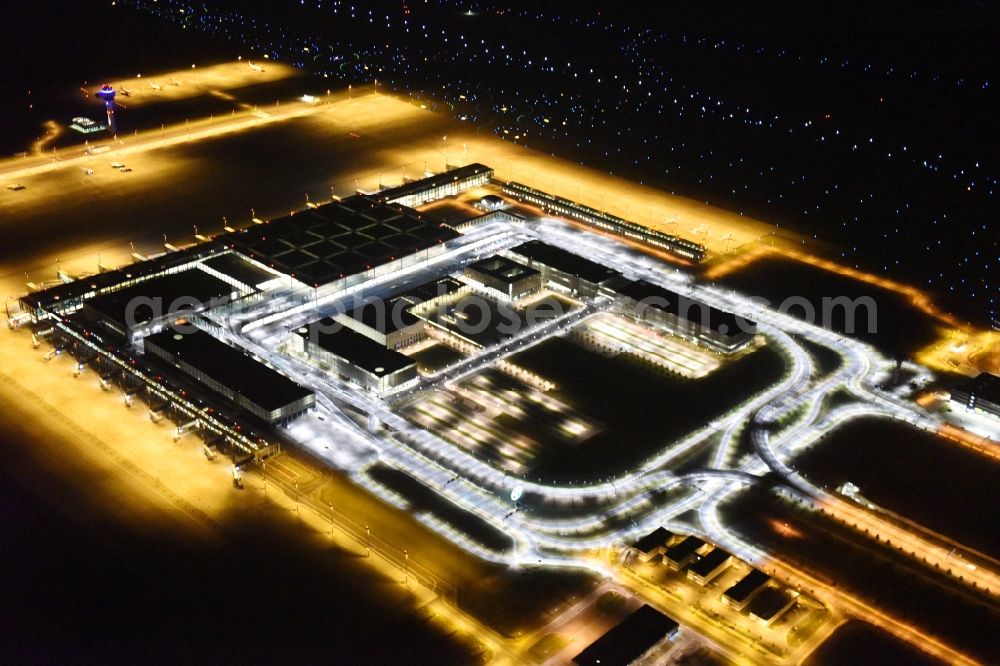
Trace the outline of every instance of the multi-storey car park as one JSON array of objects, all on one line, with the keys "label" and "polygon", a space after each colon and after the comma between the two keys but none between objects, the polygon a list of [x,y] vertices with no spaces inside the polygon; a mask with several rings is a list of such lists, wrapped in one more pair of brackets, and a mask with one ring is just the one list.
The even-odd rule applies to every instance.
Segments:
[{"label": "multi-storey car park", "polygon": [[[358,194],[138,263],[27,295],[20,301],[37,331],[101,367],[103,373],[141,397],[170,403],[182,418],[219,437],[237,459],[270,455],[283,443],[307,447],[389,502],[406,507],[407,498],[371,471],[377,467],[393,466],[469,514],[510,536],[513,546],[502,551],[485,545],[434,513],[418,513],[416,518],[481,557],[500,562],[599,568],[608,564],[592,554],[625,545],[659,527],[696,540],[653,544],[648,550],[679,557],[704,582],[729,564],[723,553],[752,564],[766,555],[724,527],[717,508],[737,491],[766,477],[781,479],[790,495],[806,506],[854,514],[850,501],[811,483],[791,466],[796,453],[852,418],[891,418],[933,431],[943,426],[942,418],[907,400],[913,384],[881,389],[893,365],[870,346],[760,305],[746,296],[698,282],[688,272],[638,251],[631,227],[569,202],[528,199],[524,186],[495,182],[489,167],[474,165],[378,192]],[[719,393],[720,412],[699,428],[663,443],[639,464],[566,483],[548,482],[526,471],[513,475],[501,460],[524,442],[494,437],[501,429],[482,414],[503,413],[505,422],[531,421],[554,383],[518,364],[523,353],[599,318],[616,320],[714,358],[721,369],[770,347],[780,354],[784,367],[780,380],[730,405]],[[517,214],[487,219],[459,230],[436,220],[428,204],[441,197],[502,196],[512,197]],[[472,295],[481,298],[489,312],[510,313],[513,329],[475,345],[463,343],[457,301]],[[174,302],[191,281],[183,306],[133,321],[126,311],[134,298]],[[416,425],[407,415],[432,395],[449,397],[433,403],[431,416],[455,424],[450,435]],[[1000,589],[995,572],[984,566],[964,572],[961,580],[993,595]],[[928,562],[945,561],[949,552],[924,535],[907,536]],[[802,341],[827,349],[841,361],[821,373]],[[447,352],[448,360],[418,371],[414,359],[432,346]],[[551,424],[563,451],[582,431],[578,423]],[[672,236],[671,247],[693,262],[704,258],[704,248]],[[876,516],[865,519],[865,530],[898,538],[899,527]],[[495,389],[473,379],[488,369],[505,375],[512,385]],[[563,307],[535,321],[526,315],[533,303],[547,299]],[[550,213],[609,222],[599,235]],[[238,378],[207,359],[213,351],[247,368]],[[391,318],[380,320],[364,304],[381,302]],[[703,463],[678,473],[678,463],[697,453]],[[616,344],[644,353],[636,334]],[[918,384],[930,377],[922,367],[907,364]],[[269,390],[255,396],[253,384],[270,383]],[[245,376],[271,377],[245,384]]]}]

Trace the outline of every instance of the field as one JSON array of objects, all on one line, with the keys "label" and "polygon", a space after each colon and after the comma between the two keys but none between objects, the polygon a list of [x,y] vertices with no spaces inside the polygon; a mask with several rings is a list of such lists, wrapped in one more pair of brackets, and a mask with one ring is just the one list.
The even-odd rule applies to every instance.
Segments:
[{"label": "field", "polygon": [[[721,283],[747,295],[767,299],[772,307],[778,308],[789,298],[803,299],[809,303],[816,314],[816,323],[831,330],[848,334],[871,344],[890,357],[908,357],[935,340],[940,322],[914,308],[905,296],[883,288],[789,259],[765,258],[721,279]],[[874,326],[869,327],[869,310],[862,305],[857,308],[855,317],[846,317],[844,308],[828,307],[829,316],[824,318],[824,300],[839,297],[853,299],[870,298],[874,303]],[[804,312],[803,305],[792,306],[789,300],[786,309],[789,314],[802,318]]]},{"label": "field", "polygon": [[884,664],[907,664],[911,666],[930,666],[941,663],[929,655],[870,625],[857,621],[850,621],[842,626],[805,660],[808,666],[836,666],[853,663]]},{"label": "field", "polygon": [[588,350],[564,338],[553,338],[512,357],[513,362],[557,384],[556,397],[602,425],[603,429],[588,440],[558,455],[549,456],[531,475],[548,480],[571,481],[600,478],[625,472],[678,438],[694,430],[779,380],[784,368],[783,360],[777,352],[766,346],[723,366],[702,379],[688,380],[653,365],[644,364],[625,354],[609,357]]},{"label": "field", "polygon": [[1000,514],[995,503],[984,497],[982,489],[1000,487],[1000,465],[989,458],[930,433],[897,422],[881,419],[866,419],[851,422],[826,435],[814,446],[797,458],[796,468],[818,484],[833,488],[847,481],[859,486],[861,494],[871,502],[993,557],[1000,557]]}]

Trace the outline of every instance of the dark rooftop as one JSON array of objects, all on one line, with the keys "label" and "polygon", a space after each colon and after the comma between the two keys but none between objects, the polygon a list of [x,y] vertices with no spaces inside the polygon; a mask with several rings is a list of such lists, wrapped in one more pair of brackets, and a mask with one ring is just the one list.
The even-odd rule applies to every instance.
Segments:
[{"label": "dark rooftop", "polygon": [[771,587],[765,589],[751,601],[747,609],[750,614],[764,621],[769,621],[776,615],[787,607],[792,599],[787,592]]},{"label": "dark rooftop", "polygon": [[977,399],[1000,405],[1000,377],[987,372],[983,372],[973,379],[965,383],[962,387],[964,391],[975,395]]},{"label": "dark rooftop", "polygon": [[21,300],[33,307],[37,307],[56,302],[71,302],[89,293],[112,287],[119,283],[155,274],[194,260],[204,256],[210,256],[219,250],[221,243],[213,241],[188,248],[145,261],[132,264],[119,269],[111,270],[80,278],[69,283],[59,284],[25,296]]},{"label": "dark rooftop", "polygon": [[365,303],[360,306],[347,311],[344,314],[383,334],[388,334],[413,325],[419,323],[419,319],[408,311],[412,304],[400,298],[384,301],[380,300]]},{"label": "dark rooftop", "polygon": [[382,377],[414,364],[413,360],[397,351],[388,348],[361,334],[346,328],[328,317],[299,329],[295,332],[309,341],[314,342],[326,351],[349,361],[353,364],[378,377]]},{"label": "dark rooftop", "polygon": [[706,543],[698,537],[690,535],[676,545],[668,549],[664,555],[666,559],[675,562],[680,562],[693,554]]},{"label": "dark rooftop", "polygon": [[380,191],[376,196],[383,201],[391,201],[423,191],[444,185],[457,180],[462,180],[483,173],[488,173],[492,175],[493,169],[480,163],[474,163],[404,184],[394,188],[390,188]]},{"label": "dark rooftop", "polygon": [[494,255],[469,264],[466,269],[489,276],[509,284],[533,275],[538,275],[539,271],[502,256]]},{"label": "dark rooftop", "polygon": [[734,602],[740,603],[747,599],[750,595],[770,580],[770,576],[759,570],[753,569],[739,581],[727,590],[724,595]]},{"label": "dark rooftop", "polygon": [[136,324],[152,320],[155,308],[165,314],[175,310],[179,316],[192,309],[193,299],[206,306],[212,298],[229,297],[234,290],[232,286],[200,269],[193,268],[177,273],[170,273],[148,279],[128,287],[88,299],[87,304],[102,315],[117,322],[125,323],[127,311],[133,299],[151,299],[158,304],[153,306],[143,305],[137,306],[132,314]]},{"label": "dark rooftop", "polygon": [[313,286],[321,285],[423,250],[458,236],[457,232],[434,222],[411,209],[393,204],[387,204],[375,197],[357,195],[271,221],[230,237],[240,252],[264,264]]},{"label": "dark rooftop", "polygon": [[425,302],[441,296],[449,295],[458,291],[463,287],[462,283],[450,277],[446,277],[423,283],[404,292],[397,297],[401,298],[415,304]]},{"label": "dark rooftop", "polygon": [[549,267],[580,278],[596,284],[600,283],[620,273],[602,264],[597,263],[570,252],[534,239],[512,248],[511,252],[541,263]]},{"label": "dark rooftop", "polygon": [[704,578],[713,572],[717,568],[725,563],[731,556],[728,552],[718,548],[716,548],[689,566],[688,570],[699,576]]},{"label": "dark rooftop", "polygon": [[183,334],[168,329],[147,337],[143,343],[148,347],[152,345],[181,360],[238,394],[267,411],[275,411],[313,393],[309,390],[299,385],[280,373],[263,364],[244,352],[221,341],[201,330]]},{"label": "dark rooftop", "polygon": [[656,529],[637,540],[634,547],[641,552],[648,553],[660,546],[664,546],[668,540],[672,537],[673,533],[662,527],[657,527]]},{"label": "dark rooftop", "polygon": [[644,302],[648,306],[657,308],[686,320],[705,325],[713,332],[732,335],[741,331],[753,332],[756,328],[756,324],[732,313],[723,311],[644,280],[615,281],[616,291],[638,302]]},{"label": "dark rooftop", "polygon": [[243,284],[253,287],[276,278],[274,274],[255,265],[235,253],[226,253],[210,258],[202,263],[207,266],[234,279]]},{"label": "dark rooftop", "polygon": [[584,666],[594,665],[607,666],[626,666],[646,652],[660,641],[675,631],[679,626],[677,622],[649,605],[643,605],[624,620],[592,643],[584,650],[573,658],[574,663]]}]

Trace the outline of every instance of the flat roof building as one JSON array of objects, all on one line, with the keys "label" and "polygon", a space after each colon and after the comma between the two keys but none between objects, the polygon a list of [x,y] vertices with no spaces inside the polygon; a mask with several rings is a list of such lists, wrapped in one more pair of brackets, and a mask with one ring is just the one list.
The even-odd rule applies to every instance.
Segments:
[{"label": "flat roof building", "polygon": [[579,666],[626,666],[647,657],[666,641],[674,639],[679,631],[679,625],[676,621],[649,605],[643,605],[624,620],[599,638],[572,659]]},{"label": "flat roof building", "polygon": [[687,569],[687,574],[689,578],[701,585],[706,585],[728,568],[732,560],[732,556],[727,552],[719,548],[716,548],[689,565]]},{"label": "flat roof building", "polygon": [[786,591],[771,587],[767,587],[757,594],[749,604],[748,609],[748,614],[761,624],[768,626],[778,619],[794,605],[796,599]]},{"label": "flat roof building", "polygon": [[160,358],[189,375],[202,384],[268,423],[286,422],[305,412],[315,404],[315,394],[239,349],[229,345],[198,329],[183,333],[167,330],[146,337],[144,346],[146,353]]},{"label": "flat roof building", "polygon": [[441,249],[444,242],[457,238],[460,234],[406,207],[387,203],[376,197],[360,195],[311,208],[256,226],[242,233],[232,235],[231,240],[241,253],[310,287],[316,288],[358,274],[375,274],[376,268],[387,265],[394,269],[404,268],[427,258]]},{"label": "flat roof building", "polygon": [[300,328],[292,335],[289,345],[291,351],[304,355],[321,366],[329,369],[345,379],[383,396],[413,385],[417,379],[417,367],[415,361],[408,357],[340,324],[328,317]]},{"label": "flat roof building", "polygon": [[130,342],[136,342],[142,337],[156,332],[173,321],[229,302],[238,296],[238,288],[200,269],[192,268],[178,272],[167,273],[137,282],[129,286],[93,297],[84,302],[83,313],[92,321],[100,322],[125,337]]},{"label": "flat roof building", "polygon": [[706,252],[705,246],[687,239],[659,231],[593,208],[538,190],[517,182],[506,182],[502,188],[503,192],[519,201],[531,203],[541,207],[543,211],[550,212],[584,223],[606,233],[662,250],[686,261],[696,263],[702,261]]},{"label": "flat roof building", "polygon": [[1000,419],[1000,377],[989,373],[983,372],[973,379],[966,382],[951,392],[951,400],[963,406],[966,410],[980,413]]},{"label": "flat roof building", "polygon": [[397,187],[382,190],[375,195],[382,201],[413,207],[432,201],[457,194],[467,189],[488,183],[492,179],[494,172],[492,168],[479,163],[473,163],[468,165],[448,170],[448,171],[405,183]]},{"label": "flat roof building", "polygon": [[673,536],[672,532],[662,527],[657,527],[656,529],[637,540],[632,548],[639,560],[643,562],[649,561],[658,555],[662,555],[666,548],[666,545]]},{"label": "flat roof building", "polygon": [[756,593],[760,590],[770,581],[770,577],[762,571],[753,569],[735,584],[725,591],[722,597],[723,602],[738,610],[742,610],[746,606]]},{"label": "flat roof building", "polygon": [[366,302],[344,313],[338,314],[334,318],[338,323],[365,336],[386,347],[396,350],[414,343],[424,338],[424,321],[408,311],[412,304],[400,297],[386,301],[382,300]]},{"label": "flat roof building", "polygon": [[553,284],[572,294],[591,297],[597,294],[600,286],[620,274],[615,270],[555,246],[537,240],[533,240],[521,244],[508,251],[511,256],[527,265],[540,271],[544,282]]},{"label": "flat roof building", "polygon": [[703,540],[690,534],[679,543],[667,549],[664,554],[664,562],[671,568],[677,570],[681,569],[691,561],[706,544]]},{"label": "flat roof building", "polygon": [[541,288],[541,276],[539,271],[502,256],[496,255],[469,264],[464,270],[464,277],[471,282],[479,286],[490,293],[509,299],[518,299],[536,292]]},{"label": "flat roof building", "polygon": [[724,353],[732,353],[748,345],[756,333],[756,324],[733,313],[724,311],[644,280],[613,279],[610,286],[619,296],[615,307],[621,313],[662,327],[681,337]]}]

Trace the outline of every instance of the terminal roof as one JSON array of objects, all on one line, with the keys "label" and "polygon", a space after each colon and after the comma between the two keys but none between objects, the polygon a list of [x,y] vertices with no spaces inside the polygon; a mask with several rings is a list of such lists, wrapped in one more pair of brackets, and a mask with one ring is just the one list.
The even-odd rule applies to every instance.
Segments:
[{"label": "terminal roof", "polygon": [[253,259],[314,287],[373,268],[457,237],[457,232],[433,221],[412,209],[397,204],[387,204],[374,196],[358,195],[296,213],[253,228],[232,238],[237,249]]},{"label": "terminal roof", "polygon": [[328,317],[298,329],[296,333],[310,342],[329,352],[378,377],[385,376],[414,364],[414,360],[399,352],[388,348],[361,334],[347,328]]},{"label": "terminal roof", "polygon": [[[234,290],[232,286],[202,270],[193,268],[176,273],[170,273],[147,279],[125,288],[103,294],[88,300],[87,304],[102,315],[114,321],[125,323],[130,307],[133,311],[131,317],[136,324],[151,320],[154,314],[166,314],[173,311],[182,316],[185,309],[190,310],[195,300],[204,307],[214,298],[227,300]],[[136,299],[142,299],[142,304]]]},{"label": "terminal roof", "polygon": [[617,275],[618,272],[604,265],[591,261],[573,253],[537,240],[532,240],[512,248],[511,252],[543,264],[549,267],[597,284]]},{"label": "terminal roof", "polygon": [[274,411],[312,394],[309,390],[297,384],[282,374],[258,361],[246,353],[219,340],[200,329],[186,333],[179,333],[170,328],[145,338],[145,345],[154,345],[250,401],[268,411]]}]

